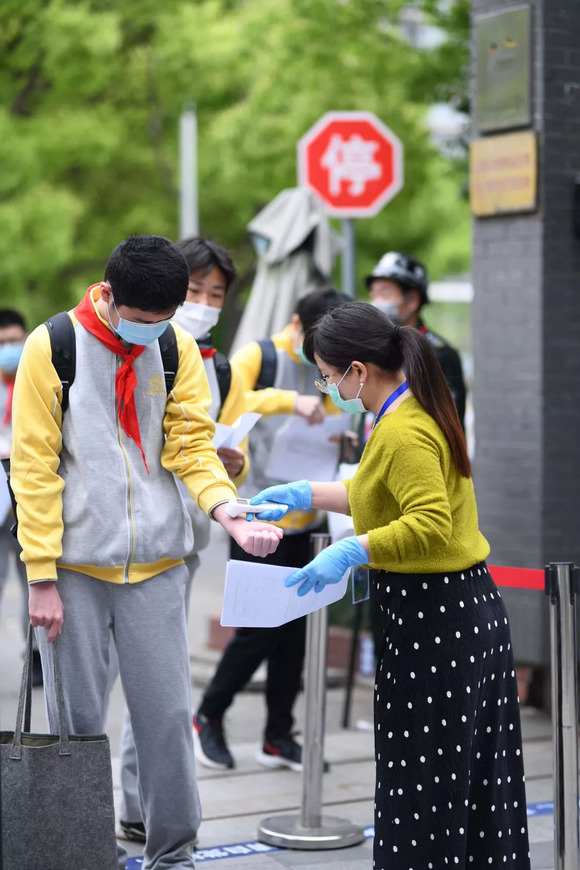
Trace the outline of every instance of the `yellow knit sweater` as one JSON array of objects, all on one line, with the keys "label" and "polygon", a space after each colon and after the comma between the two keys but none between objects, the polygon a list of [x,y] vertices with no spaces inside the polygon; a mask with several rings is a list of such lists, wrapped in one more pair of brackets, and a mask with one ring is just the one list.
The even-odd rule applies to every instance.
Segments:
[{"label": "yellow knit sweater", "polygon": [[461,476],[454,465],[448,443],[438,425],[412,395],[392,413],[384,415],[371,434],[355,476],[347,484],[349,504],[357,536],[368,533],[373,568],[404,573],[436,573],[462,570],[486,558],[489,553],[489,544],[479,530],[476,504],[472,480]]}]

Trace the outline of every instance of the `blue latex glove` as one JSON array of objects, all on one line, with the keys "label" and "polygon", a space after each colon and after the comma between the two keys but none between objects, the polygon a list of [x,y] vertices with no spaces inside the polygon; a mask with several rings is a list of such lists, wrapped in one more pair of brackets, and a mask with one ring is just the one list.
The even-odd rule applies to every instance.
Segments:
[{"label": "blue latex glove", "polygon": [[318,593],[322,591],[328,583],[339,583],[348,568],[369,563],[369,555],[356,536],[352,536],[341,540],[324,549],[319,555],[302,569],[295,572],[286,579],[285,586],[289,587],[301,584],[297,591],[298,596],[303,597],[312,589]]},{"label": "blue latex glove", "polygon": [[250,504],[256,505],[265,502],[274,502],[288,506],[288,511],[276,510],[267,510],[255,515],[257,520],[278,522],[287,513],[294,510],[309,510],[312,505],[312,491],[309,483],[305,479],[296,482],[268,487],[249,500]]}]

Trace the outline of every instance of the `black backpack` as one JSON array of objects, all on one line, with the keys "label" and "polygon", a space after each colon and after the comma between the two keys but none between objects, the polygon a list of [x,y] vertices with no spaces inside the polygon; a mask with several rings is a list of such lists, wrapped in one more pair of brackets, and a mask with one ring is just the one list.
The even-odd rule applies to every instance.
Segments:
[{"label": "black backpack", "polygon": [[261,367],[257,383],[254,389],[259,390],[272,387],[275,381],[277,366],[277,355],[274,343],[271,339],[264,339],[258,341],[262,354],[262,358]]},{"label": "black backpack", "polygon": [[[220,408],[216,416],[218,419],[229,392],[232,378],[230,362],[226,356],[217,350],[213,356],[213,360],[220,394]],[[208,336],[199,340],[197,343],[201,350],[211,347],[211,340]]]}]

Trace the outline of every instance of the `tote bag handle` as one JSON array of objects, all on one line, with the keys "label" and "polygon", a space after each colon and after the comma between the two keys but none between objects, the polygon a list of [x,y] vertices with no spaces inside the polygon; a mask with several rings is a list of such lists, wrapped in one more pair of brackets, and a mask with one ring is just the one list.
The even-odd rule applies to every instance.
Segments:
[{"label": "tote bag handle", "polygon": [[[17,718],[14,736],[14,741],[10,757],[14,759],[20,759],[22,751],[22,733],[30,730],[32,690],[32,627],[29,623],[26,645],[26,650],[17,713]],[[53,642],[53,654],[54,682],[58,717],[59,739],[59,755],[70,755],[70,748],[68,728],[67,724],[58,651],[58,639]]]}]

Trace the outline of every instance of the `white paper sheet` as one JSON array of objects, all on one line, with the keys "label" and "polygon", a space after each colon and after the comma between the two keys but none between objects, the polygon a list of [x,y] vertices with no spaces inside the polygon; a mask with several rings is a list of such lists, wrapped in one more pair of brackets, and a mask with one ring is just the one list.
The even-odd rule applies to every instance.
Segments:
[{"label": "white paper sheet", "polygon": [[213,440],[214,446],[218,449],[222,447],[233,448],[237,448],[245,436],[250,432],[262,415],[257,413],[252,413],[248,412],[240,416],[232,426],[216,423],[216,431]]},{"label": "white paper sheet", "polygon": [[297,587],[285,588],[284,580],[297,569],[294,568],[232,560],[227,563],[223,606],[221,620],[222,626],[249,627],[276,627],[328,605],[342,598],[347,591],[348,573],[338,584],[328,584],[321,593],[310,592],[304,597],[297,596]]},{"label": "white paper sheet", "polygon": [[327,516],[329,533],[333,544],[340,540],[355,535],[352,517],[347,515],[333,512],[328,512]]},{"label": "white paper sheet", "polygon": [[[333,543],[350,536],[354,535],[354,527],[352,517],[344,514],[328,512],[327,516],[330,536]],[[335,480],[340,481],[351,479],[354,476],[359,464],[341,463],[338,468]]]},{"label": "white paper sheet", "polygon": [[289,418],[277,433],[267,462],[266,475],[273,479],[287,482],[302,479],[313,481],[334,481],[340,453],[340,442],[329,441],[332,437],[342,435],[348,428],[351,418],[348,414],[326,415],[323,423],[309,426],[303,418],[295,415]]}]

